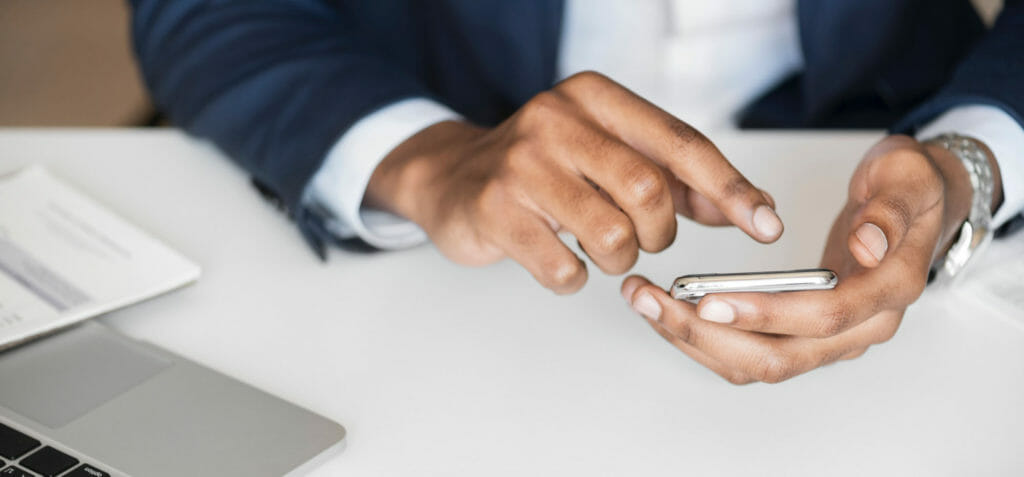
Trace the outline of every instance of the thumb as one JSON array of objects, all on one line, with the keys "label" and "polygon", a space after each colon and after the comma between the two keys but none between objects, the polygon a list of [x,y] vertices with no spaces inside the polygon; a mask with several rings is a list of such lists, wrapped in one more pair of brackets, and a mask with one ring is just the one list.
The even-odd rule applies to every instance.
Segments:
[{"label": "thumb", "polygon": [[859,264],[867,268],[873,268],[879,265],[891,249],[895,249],[903,239],[914,220],[915,212],[906,197],[892,194],[881,194],[868,200],[854,217],[848,242],[850,252]]}]

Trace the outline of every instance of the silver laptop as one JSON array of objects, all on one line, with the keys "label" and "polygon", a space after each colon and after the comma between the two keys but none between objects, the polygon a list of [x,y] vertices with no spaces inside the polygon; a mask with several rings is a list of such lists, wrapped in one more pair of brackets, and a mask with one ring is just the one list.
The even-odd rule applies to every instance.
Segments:
[{"label": "silver laptop", "polygon": [[43,476],[80,477],[129,476],[244,476],[249,477],[303,474],[344,447],[345,429],[334,422],[147,343],[131,340],[93,321],[0,353],[0,477]]}]

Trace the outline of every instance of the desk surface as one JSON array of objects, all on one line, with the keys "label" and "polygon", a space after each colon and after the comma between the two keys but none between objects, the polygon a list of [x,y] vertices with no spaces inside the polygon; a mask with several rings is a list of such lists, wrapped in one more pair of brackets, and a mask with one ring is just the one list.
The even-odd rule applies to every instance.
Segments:
[{"label": "desk surface", "polygon": [[[779,385],[731,386],[671,347],[629,310],[618,294],[619,278],[594,273],[582,293],[557,298],[533,283],[528,274],[509,262],[473,270],[448,263],[430,246],[399,252],[364,255],[333,251],[328,264],[319,264],[284,217],[256,196],[243,173],[209,146],[171,131],[0,130],[0,173],[38,162],[201,263],[205,275],[191,287],[109,315],[102,320],[131,336],[151,341],[337,420],[349,428],[348,450],[316,471],[316,475],[397,476],[422,475],[1006,475],[1024,470],[1024,333],[1007,323],[963,308],[931,290],[911,309],[897,337],[854,361],[837,364]],[[847,177],[876,134],[747,134],[717,138],[723,151],[757,184],[773,192],[787,229],[778,245],[757,245],[735,230],[705,228],[683,223],[675,244],[666,253],[642,256],[636,270],[667,286],[676,275],[694,272],[810,266],[816,264],[828,226],[845,197]]]}]

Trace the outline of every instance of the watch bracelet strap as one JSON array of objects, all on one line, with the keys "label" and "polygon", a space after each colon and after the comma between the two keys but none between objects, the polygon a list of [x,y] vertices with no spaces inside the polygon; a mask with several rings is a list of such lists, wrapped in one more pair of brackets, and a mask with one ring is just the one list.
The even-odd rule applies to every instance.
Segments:
[{"label": "watch bracelet strap", "polygon": [[960,160],[968,175],[973,189],[970,211],[947,253],[933,264],[929,279],[939,278],[943,281],[949,281],[960,274],[974,256],[990,242],[993,236],[991,203],[994,190],[994,178],[987,154],[973,138],[947,133],[925,141],[926,144],[936,145],[949,151]]}]

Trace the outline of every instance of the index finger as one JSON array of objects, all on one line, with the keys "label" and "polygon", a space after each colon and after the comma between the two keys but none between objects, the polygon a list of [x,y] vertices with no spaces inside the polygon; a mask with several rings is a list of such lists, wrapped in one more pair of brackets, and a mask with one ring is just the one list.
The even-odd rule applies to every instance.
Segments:
[{"label": "index finger", "polygon": [[671,171],[673,175],[708,199],[734,224],[756,240],[767,243],[775,241],[782,234],[783,224],[763,194],[744,177],[701,132],[611,80],[597,73],[585,72],[573,76],[561,83],[555,91],[568,97],[604,128],[647,157]]}]

